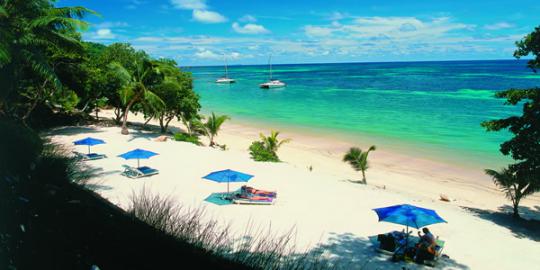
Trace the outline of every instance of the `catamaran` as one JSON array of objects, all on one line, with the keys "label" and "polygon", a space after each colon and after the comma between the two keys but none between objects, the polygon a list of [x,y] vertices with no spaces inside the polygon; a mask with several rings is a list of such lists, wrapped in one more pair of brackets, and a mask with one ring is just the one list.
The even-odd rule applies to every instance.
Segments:
[{"label": "catamaran", "polygon": [[272,79],[272,69],[271,60],[271,56],[270,54],[269,61],[269,79],[267,82],[260,84],[260,88],[268,89],[271,88],[275,88],[284,87],[287,85],[283,82],[280,82],[282,81],[276,79]]},{"label": "catamaran", "polygon": [[235,80],[231,78],[228,77],[228,73],[227,62],[225,58],[225,76],[217,79],[216,82],[216,83],[220,83],[225,84],[235,83]]}]

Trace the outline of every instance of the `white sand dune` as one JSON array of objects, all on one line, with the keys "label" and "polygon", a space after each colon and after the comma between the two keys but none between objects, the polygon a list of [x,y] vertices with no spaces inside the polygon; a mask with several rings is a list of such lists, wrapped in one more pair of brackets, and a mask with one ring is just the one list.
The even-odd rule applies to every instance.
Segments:
[{"label": "white sand dune", "polygon": [[[108,144],[94,147],[95,152],[107,154],[107,159],[88,162],[92,167],[102,168],[102,174],[94,180],[96,190],[107,199],[123,207],[127,207],[130,195],[145,186],[153,192],[171,196],[184,206],[205,207],[209,215],[231,225],[232,230],[241,233],[249,223],[264,229],[269,226],[279,234],[295,228],[298,249],[325,250],[338,263],[350,263],[347,269],[396,269],[421,267],[414,264],[397,264],[380,260],[387,259],[375,253],[369,245],[368,236],[393,230],[401,230],[402,226],[386,223],[379,223],[372,209],[397,204],[407,203],[436,210],[449,223],[430,226],[431,230],[447,243],[444,253],[451,257],[440,264],[443,269],[537,269],[540,264],[540,240],[538,235],[529,235],[499,221],[490,219],[486,213],[508,203],[482,172],[379,150],[371,154],[372,165],[368,173],[369,186],[350,182],[361,177],[340,160],[342,153],[350,144],[304,134],[284,133],[284,137],[292,137],[294,141],[279,150],[284,163],[261,163],[250,160],[247,148],[250,142],[258,138],[258,128],[227,122],[217,141],[226,144],[230,149],[226,151],[174,141],[156,142],[152,139],[159,135],[132,129],[129,136],[120,135],[119,127],[75,127],[55,130],[52,137],[55,142],[70,145],[72,141],[89,136],[104,139]],[[278,202],[272,206],[217,205],[204,201],[211,193],[226,191],[226,185],[201,179],[207,173],[228,168],[256,175],[248,184],[257,188],[278,191]],[[143,148],[160,154],[140,163],[160,170],[160,175],[134,180],[121,176],[121,164],[136,165],[136,161],[126,161],[116,156],[135,148]],[[539,206],[539,197],[532,197],[524,202],[524,206]],[[437,200],[440,193],[446,194],[454,200],[448,203]],[[462,206],[477,209],[473,212],[466,210]],[[231,184],[231,188],[239,188],[241,184]],[[70,146],[79,151],[87,149]],[[131,120],[138,119],[131,114]],[[314,171],[307,170],[310,165]],[[365,147],[369,143],[359,144]]]}]

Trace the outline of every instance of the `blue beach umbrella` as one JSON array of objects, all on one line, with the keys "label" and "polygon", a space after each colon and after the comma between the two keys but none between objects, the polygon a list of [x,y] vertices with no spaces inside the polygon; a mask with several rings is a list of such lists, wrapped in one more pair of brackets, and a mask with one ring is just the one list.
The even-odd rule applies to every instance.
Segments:
[{"label": "blue beach umbrella", "polygon": [[139,165],[139,160],[142,159],[148,159],[158,154],[153,152],[141,149],[137,149],[130,151],[120,155],[117,156],[120,157],[121,157],[127,160],[132,159],[137,159],[137,167],[141,167]]},{"label": "blue beach umbrella", "polygon": [[[377,214],[380,221],[388,222],[407,226],[407,233],[408,231],[408,227],[413,227],[417,229],[430,225],[440,223],[447,222],[442,218],[433,210],[419,207],[407,204],[403,204],[401,205],[397,205],[386,207],[373,209]],[[407,242],[408,240],[408,233],[407,235]]]},{"label": "blue beach umbrella", "polygon": [[211,173],[203,177],[205,179],[221,183],[223,182],[227,182],[227,193],[229,193],[229,183],[232,182],[246,182],[250,180],[253,176],[254,175],[247,174],[240,172],[228,169],[227,170],[217,171]]},{"label": "blue beach umbrella", "polygon": [[105,144],[105,140],[104,142],[103,140],[90,137],[88,137],[86,138],[72,142],[76,145],[87,145],[88,147],[88,152],[90,155],[90,147],[95,145],[104,144]]}]

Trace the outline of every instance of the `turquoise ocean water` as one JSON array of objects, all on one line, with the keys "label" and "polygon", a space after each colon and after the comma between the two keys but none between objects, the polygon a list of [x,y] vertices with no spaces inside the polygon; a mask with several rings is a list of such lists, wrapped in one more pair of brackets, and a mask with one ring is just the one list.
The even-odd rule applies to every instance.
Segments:
[{"label": "turquoise ocean water", "polygon": [[408,62],[388,63],[305,64],[293,65],[273,65],[274,77],[287,83],[287,88],[266,90],[261,89],[257,86],[268,78],[268,66],[229,66],[229,76],[238,80],[234,85],[218,85],[213,82],[224,73],[224,67],[192,67],[184,69],[193,73],[195,89],[200,95],[204,112],[215,111],[238,119],[272,124],[281,127],[297,127],[354,138],[367,144],[366,139],[379,146],[422,153],[460,162],[486,166],[501,166],[507,162],[498,151],[498,145],[509,137],[508,133],[488,133],[479,125],[483,121],[519,113],[521,109],[502,105],[504,101],[493,98],[494,92],[511,88],[522,88],[540,86],[540,76],[527,69],[525,61],[511,60],[495,61]]}]

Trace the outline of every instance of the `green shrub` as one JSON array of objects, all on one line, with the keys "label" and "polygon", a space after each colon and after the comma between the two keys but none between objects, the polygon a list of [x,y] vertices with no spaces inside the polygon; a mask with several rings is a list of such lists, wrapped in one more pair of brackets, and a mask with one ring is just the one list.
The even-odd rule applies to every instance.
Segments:
[{"label": "green shrub", "polygon": [[200,142],[198,137],[194,135],[192,135],[185,133],[177,133],[175,134],[174,135],[174,140],[177,141],[189,142],[197,145],[201,145],[201,142]]},{"label": "green shrub", "polygon": [[251,157],[256,161],[273,162],[278,162],[280,161],[276,153],[266,148],[263,142],[259,141],[254,141],[249,148]]}]

